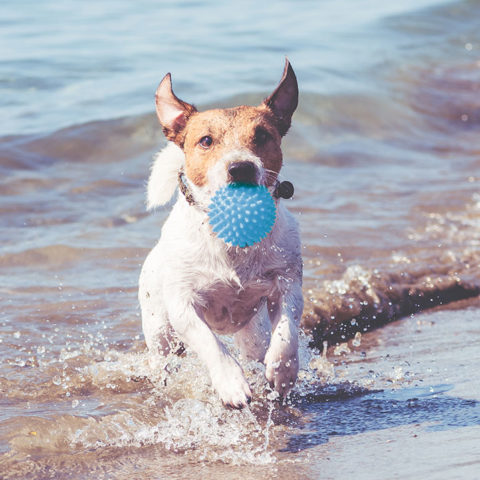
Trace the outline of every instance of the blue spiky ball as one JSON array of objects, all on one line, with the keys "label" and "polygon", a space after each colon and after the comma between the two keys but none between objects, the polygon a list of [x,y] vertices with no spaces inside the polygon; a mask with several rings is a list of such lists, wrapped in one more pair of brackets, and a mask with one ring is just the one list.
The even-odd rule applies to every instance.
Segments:
[{"label": "blue spiky ball", "polygon": [[269,234],[273,227],[276,216],[276,206],[272,196],[266,187],[262,185],[256,185],[233,183],[219,189],[212,198],[208,214],[213,231],[225,242],[234,246],[247,247],[259,242]]}]

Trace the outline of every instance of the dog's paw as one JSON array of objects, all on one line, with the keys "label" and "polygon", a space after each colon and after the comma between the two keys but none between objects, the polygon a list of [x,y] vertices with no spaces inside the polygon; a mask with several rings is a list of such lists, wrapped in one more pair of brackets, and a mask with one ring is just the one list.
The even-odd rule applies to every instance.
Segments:
[{"label": "dog's paw", "polygon": [[220,398],[225,406],[237,409],[241,409],[245,407],[250,403],[252,395],[250,388],[244,377],[243,373],[239,365],[232,359],[229,365],[224,365],[223,368],[217,368],[215,372],[212,372],[212,383]]},{"label": "dog's paw", "polygon": [[282,357],[278,358],[269,351],[265,358],[265,368],[266,366],[265,374],[266,378],[272,387],[279,393],[281,397],[285,397],[287,394],[293,387],[296,381],[299,367],[298,356],[298,352],[284,359]]}]

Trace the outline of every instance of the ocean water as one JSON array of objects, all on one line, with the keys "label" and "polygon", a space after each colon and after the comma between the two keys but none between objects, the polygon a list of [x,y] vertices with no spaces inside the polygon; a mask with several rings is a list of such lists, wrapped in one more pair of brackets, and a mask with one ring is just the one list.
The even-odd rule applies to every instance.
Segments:
[{"label": "ocean water", "polygon": [[[480,301],[480,4],[474,0],[381,2],[376,0],[246,2],[122,0],[101,2],[5,0],[0,11],[0,478],[287,478],[478,478],[480,451]],[[146,255],[156,242],[168,210],[145,213],[145,186],[153,154],[165,144],[154,113],[153,95],[162,76],[171,71],[177,96],[201,108],[260,103],[278,84],[286,54],[294,67],[300,85],[300,103],[283,146],[285,161],[282,177],[295,184],[295,197],[287,203],[301,225],[305,274],[301,372],[297,385],[285,405],[275,401],[264,381],[261,364],[244,365],[255,396],[249,410],[231,411],[222,407],[212,391],[206,372],[191,353],[169,359],[165,372],[149,371],[136,294],[139,271]]]}]

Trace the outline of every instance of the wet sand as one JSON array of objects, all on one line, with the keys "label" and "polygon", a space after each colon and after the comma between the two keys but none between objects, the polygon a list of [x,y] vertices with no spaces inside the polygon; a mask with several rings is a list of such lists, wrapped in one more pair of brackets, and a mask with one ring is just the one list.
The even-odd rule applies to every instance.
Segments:
[{"label": "wet sand", "polygon": [[[480,470],[480,392],[479,325],[480,311],[477,307],[465,310],[429,312],[398,321],[364,336],[361,346],[344,356],[345,363],[337,368],[338,378],[344,376],[350,381],[358,381],[369,388],[382,388],[381,392],[346,400],[315,404],[306,409],[315,420],[305,428],[311,431],[313,448],[300,454],[315,464],[315,468],[305,470],[305,478],[412,479],[422,478],[443,479],[476,479]],[[308,432],[300,443],[304,446],[308,441]]]}]

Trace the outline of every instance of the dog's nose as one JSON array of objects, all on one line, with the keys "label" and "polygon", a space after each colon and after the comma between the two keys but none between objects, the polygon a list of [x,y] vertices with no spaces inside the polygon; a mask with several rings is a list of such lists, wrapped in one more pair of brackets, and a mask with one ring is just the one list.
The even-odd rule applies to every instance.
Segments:
[{"label": "dog's nose", "polygon": [[256,168],[253,162],[247,161],[239,161],[231,164],[228,168],[228,172],[233,182],[238,183],[256,183]]}]

